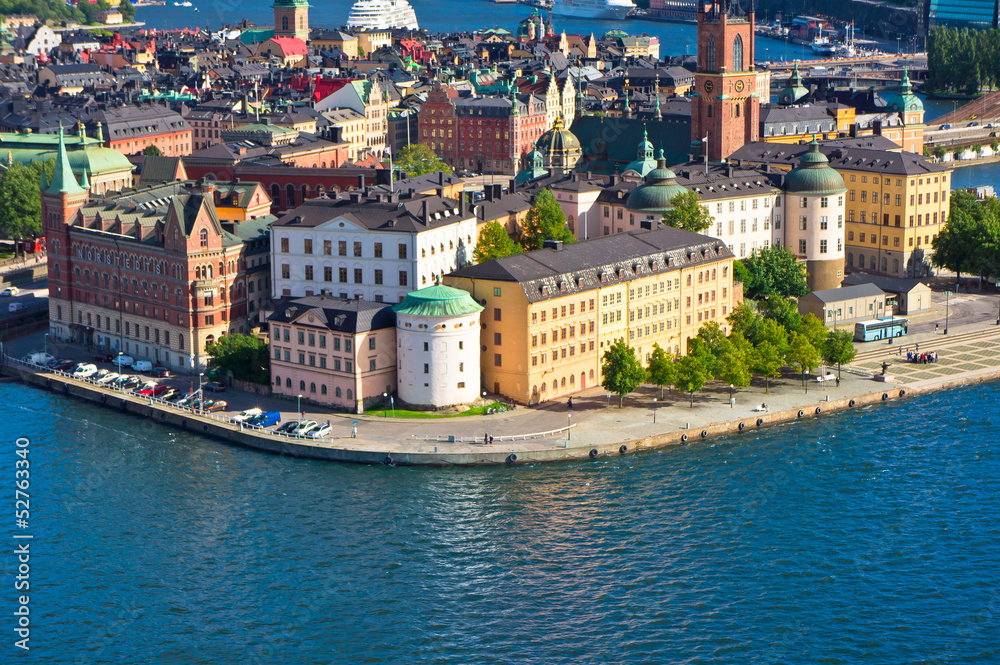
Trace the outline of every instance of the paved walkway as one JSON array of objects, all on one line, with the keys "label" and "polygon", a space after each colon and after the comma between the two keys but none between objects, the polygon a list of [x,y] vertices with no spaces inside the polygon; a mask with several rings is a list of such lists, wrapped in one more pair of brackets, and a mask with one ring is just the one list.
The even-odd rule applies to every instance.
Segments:
[{"label": "paved walkway", "polygon": [[[821,409],[826,401],[846,400],[887,390],[894,385],[875,381],[872,375],[881,371],[882,361],[892,362],[889,373],[895,376],[896,386],[930,389],[960,382],[972,382],[1000,371],[1000,326],[980,324],[950,331],[948,336],[931,332],[908,337],[904,349],[920,345],[920,351],[938,351],[941,360],[935,364],[912,364],[899,359],[898,346],[881,343],[862,344],[858,362],[844,368],[839,386],[834,382],[803,381],[791,372],[771,384],[768,393],[762,381],[734,392],[735,402],[731,407],[729,386],[712,383],[693,397],[665,391],[662,399],[657,388],[645,386],[626,398],[620,410],[616,398],[597,388],[574,395],[572,411],[564,400],[496,415],[430,419],[383,418],[380,411],[359,415],[327,412],[304,406],[306,418],[331,424],[333,441],[318,445],[402,454],[422,452],[468,453],[476,451],[502,453],[599,446],[691,431],[692,435],[720,424],[764,416],[759,407],[766,402],[768,413]],[[281,411],[283,420],[298,419],[295,402],[234,391],[211,396],[229,400],[232,413],[253,406]],[[15,357],[42,347],[40,335],[13,341],[6,352]],[[91,355],[79,348],[49,345],[50,354],[86,360]],[[571,432],[525,441],[507,439],[571,426]],[[198,385],[189,376],[166,380],[184,391]],[[416,437],[469,437],[476,442],[425,441]],[[487,432],[496,439],[493,448],[481,443]],[[358,438],[351,438],[351,427],[357,422]]]}]

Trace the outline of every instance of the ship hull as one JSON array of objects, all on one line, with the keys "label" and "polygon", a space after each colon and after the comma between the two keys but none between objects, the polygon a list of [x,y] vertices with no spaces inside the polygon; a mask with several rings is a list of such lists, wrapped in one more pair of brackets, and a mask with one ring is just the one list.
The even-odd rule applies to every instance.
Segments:
[{"label": "ship hull", "polygon": [[635,7],[605,7],[601,8],[583,7],[576,7],[557,4],[553,6],[551,11],[553,16],[559,16],[589,19],[611,19],[620,20],[625,18],[628,12]]}]

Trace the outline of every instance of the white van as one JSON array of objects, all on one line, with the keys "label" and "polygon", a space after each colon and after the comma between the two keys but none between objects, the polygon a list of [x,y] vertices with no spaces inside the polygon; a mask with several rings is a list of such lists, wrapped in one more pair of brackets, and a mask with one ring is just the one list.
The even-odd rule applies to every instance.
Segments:
[{"label": "white van", "polygon": [[31,352],[23,358],[23,361],[29,363],[43,366],[55,359],[51,354],[42,352]]},{"label": "white van", "polygon": [[98,369],[95,364],[79,364],[72,374],[73,377],[83,379],[88,378],[92,375],[97,373]]},{"label": "white van", "polygon": [[112,363],[123,367],[131,366],[135,360],[131,356],[125,355],[120,355],[115,357],[112,361]]},{"label": "white van", "polygon": [[132,368],[133,370],[141,372],[147,372],[152,370],[152,362],[143,360],[138,360],[133,363]]},{"label": "white van", "polygon": [[240,413],[232,418],[230,422],[245,422],[256,416],[260,415],[264,412],[258,408],[253,408],[251,409],[245,410]]}]

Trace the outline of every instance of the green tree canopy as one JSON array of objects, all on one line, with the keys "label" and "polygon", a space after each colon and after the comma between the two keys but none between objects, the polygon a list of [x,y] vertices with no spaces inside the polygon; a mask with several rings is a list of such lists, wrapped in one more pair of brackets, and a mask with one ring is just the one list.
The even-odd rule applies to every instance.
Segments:
[{"label": "green tree canopy", "polygon": [[435,154],[431,148],[424,144],[412,144],[401,149],[394,157],[393,166],[405,172],[409,177],[413,177],[440,171],[451,173],[451,168]]},{"label": "green tree canopy", "polygon": [[780,377],[780,370],[784,365],[784,355],[781,350],[770,341],[764,340],[756,345],[750,355],[750,370],[754,375],[765,377],[765,392],[769,394],[769,379]]},{"label": "green tree canopy", "polygon": [[162,154],[161,150],[155,145],[150,144],[143,149],[142,154],[146,156],[161,156]]},{"label": "green tree canopy", "polygon": [[693,409],[693,393],[700,391],[711,378],[709,371],[702,356],[698,354],[689,353],[680,359],[677,365],[677,373],[675,384],[679,391],[688,393],[690,397],[690,405]]},{"label": "green tree canopy", "polygon": [[789,332],[798,331],[802,326],[802,316],[798,313],[796,301],[784,297],[772,296],[758,304],[759,311],[765,319],[772,320],[776,322]]},{"label": "green tree canopy", "polygon": [[756,300],[773,296],[784,297],[801,297],[809,292],[806,280],[805,263],[800,263],[796,255],[784,247],[772,245],[766,248],[756,250],[735,269],[737,278],[743,282],[745,297]]},{"label": "green tree canopy", "polygon": [[670,200],[671,209],[663,214],[663,223],[669,226],[696,233],[700,233],[707,229],[711,226],[713,219],[708,209],[701,204],[701,199],[698,193],[691,190],[674,195]]},{"label": "green tree canopy", "polygon": [[727,317],[727,321],[730,326],[731,334],[740,334],[747,338],[752,344],[757,340],[757,329],[763,319],[754,308],[751,301],[743,301],[735,306]]},{"label": "green tree canopy", "polygon": [[118,10],[122,13],[124,23],[128,24],[134,22],[136,10],[133,4],[128,0],[121,0]]},{"label": "green tree canopy", "polygon": [[663,387],[673,385],[676,379],[676,365],[674,361],[658,343],[654,343],[653,350],[651,353],[647,368],[647,381],[660,388],[660,399],[663,399]]},{"label": "green tree canopy", "polygon": [[848,330],[835,330],[828,333],[821,346],[822,355],[824,362],[830,365],[836,364],[838,367],[838,376],[840,376],[842,364],[848,364],[853,361],[857,354],[857,350],[852,341],[852,333]]},{"label": "green tree canopy", "polygon": [[714,374],[717,379],[736,387],[744,387],[749,385],[751,381],[750,360],[750,355],[752,348],[742,335],[736,335],[725,339],[716,362]]},{"label": "green tree canopy", "polygon": [[557,240],[568,244],[576,242],[576,238],[566,225],[566,217],[551,191],[543,188],[536,196],[523,224],[520,238],[522,246],[528,251],[542,248],[544,240]]},{"label": "green tree canopy", "polygon": [[61,0],[0,0],[0,14],[6,15],[19,14],[33,14],[43,21],[50,19],[59,21],[68,20],[79,22],[84,21],[84,15],[74,7]]},{"label": "green tree canopy", "polygon": [[603,355],[601,386],[606,390],[619,396],[619,407],[622,407],[624,396],[632,392],[639,387],[646,377],[646,372],[636,355],[634,348],[626,344],[623,340],[618,340]]},{"label": "green tree canopy", "polygon": [[0,183],[0,231],[9,238],[20,238],[38,236],[42,234],[41,214],[41,197],[40,192],[42,173],[45,172],[47,183],[51,178],[55,164],[54,159],[46,163],[35,162],[27,166],[17,162],[10,165],[3,173]]},{"label": "green tree canopy", "polygon": [[806,336],[797,332],[793,332],[791,338],[786,356],[786,360],[792,365],[799,369],[803,385],[805,385],[805,375],[807,371],[810,371],[819,364],[821,357],[819,351],[812,344]]},{"label": "green tree canopy", "polygon": [[817,349],[821,347],[828,334],[828,330],[821,320],[812,313],[808,313],[800,318],[800,324],[797,330],[800,333]]},{"label": "green tree canopy", "polygon": [[253,335],[234,334],[221,337],[213,343],[206,346],[206,352],[210,356],[212,365],[219,369],[221,374],[232,372],[235,379],[265,384],[269,384],[269,346],[267,341]]},{"label": "green tree canopy", "polygon": [[960,278],[963,273],[984,276],[1000,276],[1000,203],[995,200],[980,203],[974,195],[957,189],[952,196],[948,222],[933,241],[934,252],[931,259],[933,265],[952,271]]},{"label": "green tree canopy", "polygon": [[521,245],[513,242],[506,231],[502,224],[496,221],[491,221],[484,225],[478,236],[473,254],[473,261],[477,264],[523,252]]}]

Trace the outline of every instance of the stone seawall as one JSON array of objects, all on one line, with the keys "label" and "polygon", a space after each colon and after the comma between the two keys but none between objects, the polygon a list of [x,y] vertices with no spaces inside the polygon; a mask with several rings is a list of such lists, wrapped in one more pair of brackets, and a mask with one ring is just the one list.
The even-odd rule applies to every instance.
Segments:
[{"label": "stone seawall", "polygon": [[626,454],[759,429],[765,427],[881,403],[1000,377],[1000,370],[938,382],[920,387],[888,386],[881,390],[830,401],[812,401],[793,408],[740,419],[724,421],[630,440],[574,446],[572,441],[554,442],[550,447],[538,448],[519,447],[517,443],[501,448],[484,447],[466,451],[426,451],[408,450],[404,444],[349,438],[339,438],[316,442],[242,428],[238,425],[156,403],[134,394],[124,394],[59,375],[39,372],[15,363],[4,366],[3,372],[33,386],[155,421],[164,425],[213,437],[225,442],[273,454],[349,463],[427,466],[464,466],[514,464],[576,460]]}]

